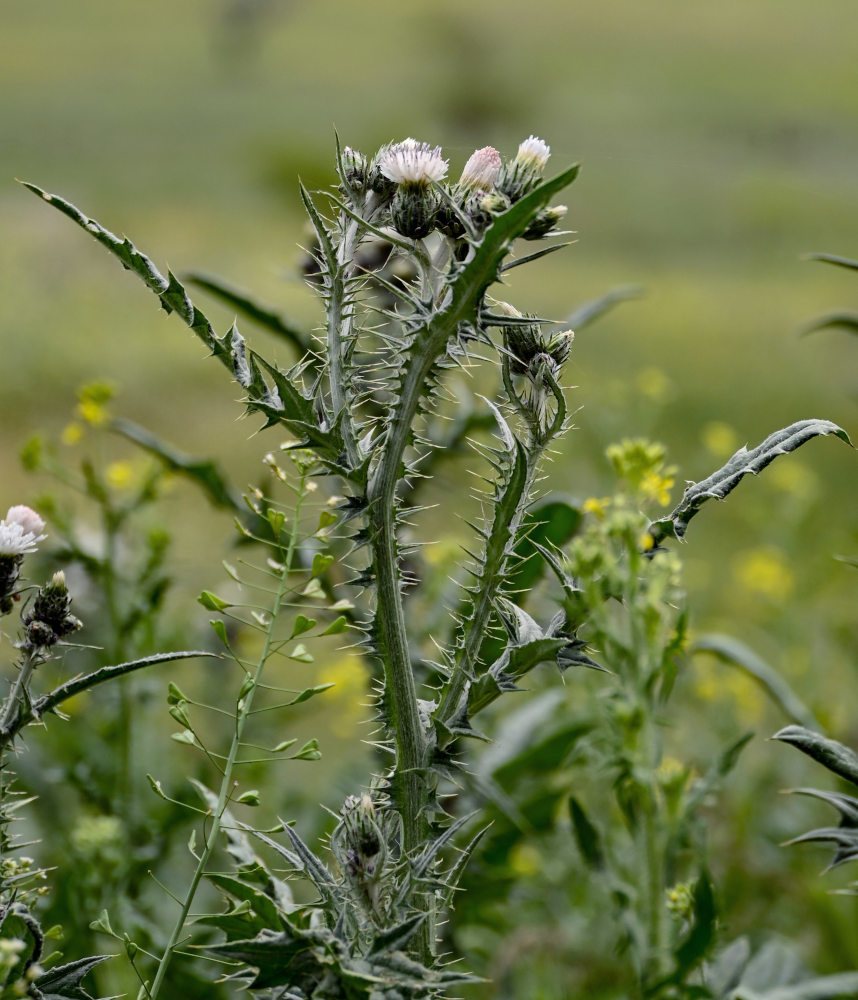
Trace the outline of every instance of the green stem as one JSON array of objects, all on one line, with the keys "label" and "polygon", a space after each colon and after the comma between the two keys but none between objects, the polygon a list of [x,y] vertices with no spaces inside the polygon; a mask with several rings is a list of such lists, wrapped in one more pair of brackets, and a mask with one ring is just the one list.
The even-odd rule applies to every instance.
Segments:
[{"label": "green stem", "polygon": [[33,671],[41,661],[40,655],[34,650],[28,650],[25,654],[15,681],[4,705],[2,719],[0,719],[0,735],[3,739],[1,746],[5,747],[8,743],[7,736],[11,734],[20,713],[20,706],[29,702],[28,687]]},{"label": "green stem", "polygon": [[302,477],[292,528],[284,563],[271,609],[271,616],[266,633],[264,645],[254,671],[250,688],[239,702],[234,731],[229,751],[224,765],[220,789],[209,832],[199,858],[179,914],[159,963],[153,985],[147,993],[149,1000],[156,1000],[166,977],[167,971],[183,930],[197,890],[219,837],[223,816],[234,788],[233,775],[245,727],[251,711],[255,693],[260,683],[263,669],[269,656],[279,610],[287,589],[287,583],[297,539],[299,521],[304,490],[304,478]]}]

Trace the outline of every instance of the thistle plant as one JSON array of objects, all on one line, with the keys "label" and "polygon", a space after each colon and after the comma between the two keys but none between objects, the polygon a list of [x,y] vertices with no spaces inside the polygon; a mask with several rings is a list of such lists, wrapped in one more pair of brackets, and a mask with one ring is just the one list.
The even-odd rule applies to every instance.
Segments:
[{"label": "thistle plant", "polygon": [[[235,986],[269,997],[390,999],[441,996],[471,980],[444,952],[443,929],[465,867],[487,829],[476,814],[457,814],[454,793],[467,773],[467,740],[482,738],[475,719],[539,666],[605,668],[621,679],[596,739],[615,757],[617,798],[644,866],[638,894],[625,908],[640,939],[637,987],[641,996],[676,995],[709,948],[712,920],[704,920],[709,882],[699,869],[689,905],[677,888],[675,905],[690,922],[687,947],[668,940],[663,900],[673,842],[657,824],[670,805],[655,718],[669,687],[681,624],[671,607],[676,567],[667,549],[709,498],[724,499],[743,478],[818,435],[846,435],[828,420],[803,420],[734,455],[723,468],[689,488],[670,515],[653,520],[631,507],[613,510],[602,532],[585,534],[562,552],[578,528],[579,513],[562,504],[544,521],[535,516],[543,464],[569,426],[563,370],[573,346],[572,330],[508,304],[495,293],[507,274],[567,245],[556,240],[526,253],[518,242],[554,239],[567,208],[551,201],[578,176],[577,165],[546,181],[549,146],[532,135],[506,160],[490,146],[475,151],[455,182],[440,148],[408,138],[367,155],[349,147],[337,149],[337,189],[322,196],[300,189],[313,232],[306,272],[324,307],[324,333],[318,339],[292,327],[232,288],[207,279],[196,281],[248,313],[305,353],[286,371],[248,347],[236,325],[220,336],[175,274],[162,275],[150,258],[58,196],[26,186],[86,230],[157,296],[163,309],[182,320],[243,387],[247,411],[290,438],[282,446],[295,454],[297,486],[270,453],[269,468],[296,491],[292,511],[259,490],[248,497],[255,526],[240,525],[250,541],[269,546],[267,559],[230,574],[235,582],[267,597],[263,605],[204,592],[200,603],[219,616],[211,624],[238,676],[230,707],[201,705],[174,686],[167,695],[179,742],[201,754],[217,780],[199,785],[202,839],[191,839],[192,869],[160,948],[147,957],[129,940],[124,941],[140,978],[140,996],[157,1000],[189,955],[188,938],[198,924],[222,931],[223,940],[197,939]],[[326,850],[311,847],[287,819],[246,824],[237,811],[259,805],[258,792],[241,784],[242,768],[282,758],[292,744],[267,745],[249,736],[257,711],[285,712],[321,692],[319,685],[289,692],[285,700],[268,705],[270,661],[284,653],[300,663],[309,652],[294,640],[317,627],[317,610],[331,633],[350,625],[374,677],[376,773],[338,809]],[[475,442],[477,469],[485,479],[447,625],[428,654],[410,608],[419,557],[413,529],[423,510],[421,489],[447,448],[462,444],[462,424],[443,435],[451,377],[484,364],[500,371],[491,398],[477,404],[495,429]],[[634,493],[665,473],[659,460],[633,444],[615,456]],[[557,610],[524,609],[531,566],[552,570],[561,585]],[[337,499],[315,534],[302,529],[301,507],[320,480]],[[228,718],[228,741],[216,749],[194,719],[212,709]],[[224,912],[196,911],[195,901],[205,878],[229,900]],[[223,618],[260,637],[252,657],[237,648]],[[125,429],[145,447],[188,471],[192,466],[140,431]],[[591,824],[580,802],[573,813],[580,840],[592,847]],[[309,884],[315,898],[300,903],[288,885],[293,878]],[[671,822],[684,832],[694,808],[684,800]],[[621,601],[629,614],[620,643],[614,618]],[[233,866],[227,874],[214,863],[222,843]],[[582,314],[591,319],[617,299],[612,295]],[[296,754],[305,760],[317,751],[311,743]],[[476,431],[473,409],[463,424]]]}]

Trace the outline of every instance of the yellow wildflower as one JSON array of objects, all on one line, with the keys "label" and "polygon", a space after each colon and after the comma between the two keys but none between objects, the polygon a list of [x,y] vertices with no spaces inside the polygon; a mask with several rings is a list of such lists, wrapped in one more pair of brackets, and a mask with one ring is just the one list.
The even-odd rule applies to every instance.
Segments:
[{"label": "yellow wildflower", "polygon": [[782,602],[789,598],[793,592],[795,584],[795,577],[782,551],[774,546],[761,546],[741,554],[734,560],[734,577],[741,587],[745,590],[776,602]]},{"label": "yellow wildflower", "polygon": [[72,422],[65,427],[61,433],[61,440],[64,445],[71,446],[75,445],[80,442],[83,436],[83,429],[80,423],[76,422]]},{"label": "yellow wildflower", "polygon": [[611,497],[605,497],[601,498],[591,497],[582,502],[582,512],[592,514],[601,520],[604,518],[606,511],[611,502]]},{"label": "yellow wildflower", "polygon": [[639,492],[643,500],[652,500],[663,506],[667,506],[670,501],[670,491],[675,484],[675,467],[668,467],[663,469],[652,470],[644,474],[640,483]]},{"label": "yellow wildflower", "polygon": [[113,397],[115,393],[114,387],[107,383],[91,383],[80,388],[78,392],[78,404],[76,410],[77,414],[84,422],[93,426],[100,426],[106,423],[110,417],[107,411],[107,405]]},{"label": "yellow wildflower", "polygon": [[105,478],[108,485],[112,489],[120,491],[129,489],[133,484],[135,479],[134,468],[131,462],[127,461],[117,461],[108,465],[105,471]]},{"label": "yellow wildflower", "polygon": [[525,842],[519,842],[510,854],[510,867],[515,874],[526,877],[535,874],[543,868],[543,861],[540,852],[532,845]]},{"label": "yellow wildflower", "polygon": [[660,369],[655,367],[647,367],[640,372],[637,378],[637,386],[642,395],[655,403],[664,402],[670,394],[672,387],[671,379]]},{"label": "yellow wildflower", "polygon": [[701,436],[704,447],[714,456],[720,458],[726,458],[732,455],[740,445],[738,437],[734,429],[729,425],[721,421],[710,421],[704,425]]}]

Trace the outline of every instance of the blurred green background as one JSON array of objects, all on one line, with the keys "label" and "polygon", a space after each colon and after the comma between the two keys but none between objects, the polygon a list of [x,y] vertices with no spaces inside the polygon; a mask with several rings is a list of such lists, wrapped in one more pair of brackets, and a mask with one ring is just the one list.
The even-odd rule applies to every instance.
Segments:
[{"label": "blurred green background", "polygon": [[[238,420],[237,390],[181,325],[159,313],[150,294],[82,233],[14,183],[17,176],[64,195],[115,232],[125,232],[163,268],[206,270],[247,288],[307,326],[318,322],[317,302],[296,273],[303,224],[295,178],[320,187],[333,179],[333,132],[366,152],[407,135],[443,145],[454,175],[474,148],[492,143],[508,155],[531,132],[551,143],[555,168],[580,159],[582,174],[566,198],[577,245],[534,267],[515,271],[508,296],[520,308],[558,317],[616,284],[641,284],[646,293],[580,334],[569,367],[577,429],[552,467],[552,487],[582,498],[612,489],[603,447],[618,437],[643,434],[664,440],[681,479],[701,479],[737,446],[802,417],[827,417],[858,433],[858,347],[841,331],[798,336],[803,322],[831,308],[858,304],[855,275],[800,259],[809,250],[858,256],[858,38],[853,0],[725,0],[716,4],[684,0],[401,4],[380,0],[338,5],[284,0],[123,4],[95,0],[5,0],[0,17],[0,407],[3,503],[14,503],[37,488],[20,472],[15,453],[34,429],[57,434],[68,421],[79,383],[106,378],[122,386],[119,409],[187,450],[217,453],[241,482],[255,474],[261,455],[276,442],[249,441],[256,425]],[[855,458],[831,439],[814,444],[694,523],[685,549],[694,628],[737,634],[783,671],[837,737],[858,744],[858,636],[854,614],[858,576],[832,556],[858,552]],[[727,795],[715,869],[733,906],[735,932],[758,924],[809,935],[808,957],[834,966],[858,955],[843,930],[855,916],[853,901],[824,897],[833,880],[796,883],[786,865],[821,868],[820,855],[787,860],[776,841],[801,827],[775,790],[817,778],[788,752],[756,739]],[[784,720],[723,669],[701,660],[684,680],[683,696],[702,707],[714,741],[749,723],[765,738]],[[214,521],[177,502],[179,573],[206,583],[218,572],[209,536]],[[808,904],[829,924],[817,933],[805,928]],[[224,330],[233,316],[213,304],[207,310]],[[747,819],[762,800],[771,820]],[[824,938],[847,943],[825,952]]]}]

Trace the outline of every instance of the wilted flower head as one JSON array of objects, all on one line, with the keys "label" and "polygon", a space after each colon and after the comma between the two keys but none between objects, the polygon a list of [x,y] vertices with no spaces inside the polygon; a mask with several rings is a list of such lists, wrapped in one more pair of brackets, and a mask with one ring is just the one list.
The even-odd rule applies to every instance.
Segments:
[{"label": "wilted flower head", "polygon": [[494,185],[501,167],[501,160],[499,152],[493,147],[487,146],[475,151],[467,161],[458,184],[460,189],[490,191]]},{"label": "wilted flower head", "polygon": [[17,505],[10,508],[5,518],[0,521],[0,556],[22,556],[36,551],[37,543],[43,540],[46,536],[41,533],[45,524],[38,514],[30,508],[22,505]]},{"label": "wilted flower head", "polygon": [[448,162],[441,157],[441,147],[431,147],[426,143],[420,143],[410,137],[400,142],[389,146],[380,152],[378,163],[381,173],[388,179],[396,184],[426,186],[432,181],[439,182],[447,175]]}]

